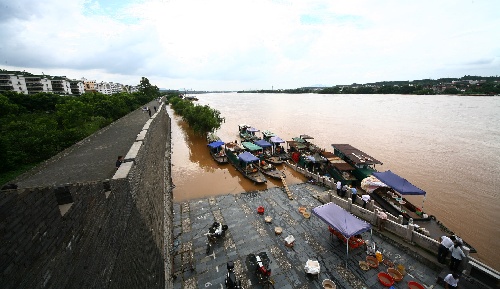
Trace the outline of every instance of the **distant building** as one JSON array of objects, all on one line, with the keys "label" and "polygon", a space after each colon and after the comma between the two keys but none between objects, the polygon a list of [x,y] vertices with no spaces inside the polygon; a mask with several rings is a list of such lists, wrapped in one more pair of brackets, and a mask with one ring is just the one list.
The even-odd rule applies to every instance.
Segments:
[{"label": "distant building", "polygon": [[3,91],[14,91],[19,93],[28,94],[28,91],[25,80],[23,75],[17,75],[13,73],[4,72],[0,72],[0,92]]},{"label": "distant building", "polygon": [[52,92],[52,84],[50,79],[46,76],[38,76],[35,75],[31,76],[24,76],[25,81],[28,92],[28,94],[34,94],[42,92]]},{"label": "distant building", "polygon": [[111,95],[112,93],[112,91],[110,83],[106,82],[96,83],[96,91],[103,94]]},{"label": "distant building", "polygon": [[80,95],[85,93],[85,87],[83,82],[79,80],[71,80],[69,81],[70,85],[71,94],[76,95]]},{"label": "distant building", "polygon": [[83,78],[81,79],[84,85],[84,91],[87,92],[95,92],[96,90],[96,81],[94,80],[89,80],[85,78]]},{"label": "distant building", "polygon": [[71,93],[71,89],[70,82],[64,77],[53,77],[52,81],[51,79],[52,87],[52,92],[58,94],[73,94]]}]

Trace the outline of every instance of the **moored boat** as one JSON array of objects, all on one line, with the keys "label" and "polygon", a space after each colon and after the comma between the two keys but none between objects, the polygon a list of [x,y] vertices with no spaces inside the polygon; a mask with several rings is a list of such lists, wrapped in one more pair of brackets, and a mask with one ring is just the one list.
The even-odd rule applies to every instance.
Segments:
[{"label": "moored boat", "polygon": [[241,173],[247,178],[257,184],[262,184],[267,182],[267,180],[262,172],[258,168],[260,159],[255,156],[237,144],[232,142],[225,144],[225,151],[229,162]]},{"label": "moored boat", "polygon": [[207,142],[210,143],[217,141],[221,141],[221,139],[213,132],[209,132],[207,135]]},{"label": "moored boat", "polygon": [[[356,179],[360,181],[369,176],[374,172],[377,172],[374,166],[378,164],[382,165],[383,163],[379,161],[360,150],[356,148],[349,144],[331,144],[334,150],[334,154],[338,156],[343,160],[350,164],[355,168],[352,172]],[[358,181],[355,185],[359,185]]]},{"label": "moored boat", "polygon": [[356,177],[353,175],[354,167],[343,160],[339,157],[328,151],[324,151],[320,154],[326,158],[328,162],[326,166],[326,174],[336,180],[340,180],[343,185],[348,184],[346,185],[351,185],[357,181]]},{"label": "moored boat", "polygon": [[284,173],[277,169],[276,166],[267,160],[266,155],[263,148],[259,145],[257,143],[263,144],[267,143],[267,145],[272,146],[263,140],[259,140],[254,143],[248,142],[242,142],[242,146],[249,152],[251,153],[259,159],[258,168],[263,174],[269,177],[277,179],[281,179],[281,177],[287,177]]},{"label": "moored boat", "polygon": [[228,159],[226,155],[225,151],[223,147],[225,143],[219,140],[210,143],[207,145],[209,149],[210,153],[212,157],[216,162],[220,164],[224,164],[228,163]]},{"label": "moored boat", "polygon": [[263,139],[261,140],[254,141],[254,145],[255,144],[262,148],[262,157],[265,161],[274,165],[281,165],[283,162],[279,155],[274,155],[273,152],[272,148],[272,144]]},{"label": "moored boat", "polygon": [[259,139],[259,138],[256,134],[256,132],[259,132],[259,130],[255,128],[245,124],[242,124],[238,126],[239,132],[240,137],[242,141],[247,141],[251,142]]}]

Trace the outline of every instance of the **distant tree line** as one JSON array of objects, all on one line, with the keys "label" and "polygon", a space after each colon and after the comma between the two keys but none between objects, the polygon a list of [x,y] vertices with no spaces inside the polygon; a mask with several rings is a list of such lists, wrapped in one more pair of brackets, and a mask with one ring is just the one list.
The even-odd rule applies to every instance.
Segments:
[{"label": "distant tree line", "polygon": [[[484,95],[493,95],[500,94],[500,77],[496,76],[487,77],[466,75],[460,78],[449,78],[427,79],[408,81],[386,81],[362,84],[340,85],[323,88],[307,88],[266,90],[238,91],[238,93],[284,93],[288,94],[301,93],[336,94],[416,94],[421,95],[444,94],[454,94],[473,95],[477,94]],[[456,82],[450,87],[445,87],[442,89],[436,89],[436,86],[445,86],[450,84]],[[481,83],[473,84],[468,83],[467,81],[481,81]]]},{"label": "distant tree line", "polygon": [[205,135],[210,132],[213,132],[219,128],[225,119],[221,115],[219,111],[211,108],[207,105],[202,106],[194,104],[191,100],[182,99],[178,93],[169,93],[166,98],[166,102],[171,105],[172,109],[186,121],[190,127],[196,133],[200,135]]},{"label": "distant tree line", "polygon": [[158,88],[150,84],[148,78],[142,78],[138,93],[120,93],[109,95],[98,93],[86,93],[80,96],[59,95],[50,93],[40,93],[29,95],[8,91],[0,93],[0,127],[1,131],[0,138],[0,184],[3,184],[28,169],[58,153],[148,102],[159,96]]}]

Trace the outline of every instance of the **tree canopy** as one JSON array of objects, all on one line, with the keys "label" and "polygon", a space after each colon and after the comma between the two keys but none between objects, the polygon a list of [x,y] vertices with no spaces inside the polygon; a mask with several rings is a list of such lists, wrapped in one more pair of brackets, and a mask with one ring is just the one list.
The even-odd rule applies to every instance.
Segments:
[{"label": "tree canopy", "polygon": [[78,96],[59,95],[50,93],[40,93],[29,95],[8,91],[0,92],[0,130],[0,184],[4,183],[38,163],[47,159],[127,114],[159,96],[159,91],[157,87],[150,84],[146,77],[141,80],[142,91],[135,93],[120,93],[109,95],[98,93],[88,93]]},{"label": "tree canopy", "polygon": [[188,100],[182,99],[177,95],[167,95],[167,100],[171,105],[172,109],[183,118],[193,130],[196,134],[204,135],[208,133],[217,130],[221,125],[224,120],[221,116],[219,111],[211,108],[207,105],[202,106],[200,105],[196,105],[192,102]]}]

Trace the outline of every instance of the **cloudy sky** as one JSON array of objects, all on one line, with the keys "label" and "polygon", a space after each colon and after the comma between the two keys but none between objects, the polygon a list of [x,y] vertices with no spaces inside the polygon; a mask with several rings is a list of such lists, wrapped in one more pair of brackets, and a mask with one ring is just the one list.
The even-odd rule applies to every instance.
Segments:
[{"label": "cloudy sky", "polygon": [[23,70],[36,74],[64,75],[70,78],[85,78],[136,85],[143,75],[160,88],[198,90],[235,90],[293,88],[315,85],[331,86],[340,84],[363,83],[388,80],[410,80],[427,78],[460,77],[468,74],[485,76],[500,75],[500,0],[421,0],[417,1],[385,0],[347,1],[321,0],[46,0],[0,0],[0,69]]}]

